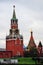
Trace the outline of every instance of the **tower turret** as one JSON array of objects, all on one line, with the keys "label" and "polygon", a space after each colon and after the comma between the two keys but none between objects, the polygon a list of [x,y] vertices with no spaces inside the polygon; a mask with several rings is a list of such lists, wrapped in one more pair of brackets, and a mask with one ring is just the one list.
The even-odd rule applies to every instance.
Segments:
[{"label": "tower turret", "polygon": [[33,36],[33,32],[31,30],[30,42],[29,40],[28,48],[35,47],[36,47]]},{"label": "tower turret", "polygon": [[38,52],[40,57],[42,53],[42,44],[40,40],[38,47]]},{"label": "tower turret", "polygon": [[17,29],[18,27],[18,19],[16,17],[15,8],[15,4],[13,7],[13,15],[11,21],[11,28],[13,29]]}]

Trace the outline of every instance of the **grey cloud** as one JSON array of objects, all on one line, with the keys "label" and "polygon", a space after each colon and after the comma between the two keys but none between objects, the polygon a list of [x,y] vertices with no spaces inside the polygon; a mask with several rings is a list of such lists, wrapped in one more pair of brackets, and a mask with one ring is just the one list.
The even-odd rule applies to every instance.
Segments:
[{"label": "grey cloud", "polygon": [[[33,34],[36,41],[36,43],[37,41],[42,40],[42,43],[43,43],[43,0],[10,0],[8,1],[8,0],[5,1],[5,0],[1,0],[0,3],[2,2],[2,5],[0,4],[3,8],[2,10],[4,10],[4,12],[3,11],[0,13],[0,32],[2,32],[3,35],[3,31],[5,31],[5,34],[2,37],[5,37],[6,32],[8,34],[9,31],[9,28],[10,28],[10,20],[11,18],[10,17],[12,17],[12,12],[11,11],[12,11],[13,4],[15,4],[17,9],[16,9],[16,13],[18,18],[18,26],[19,26],[19,29],[21,33],[24,36],[24,44],[28,44],[29,38],[30,38],[30,31],[32,27],[32,29],[34,34]],[[5,5],[3,5],[3,1],[4,1],[4,3]],[[7,4],[10,2],[10,5]],[[3,26],[1,25],[3,23]],[[7,6],[5,7],[5,5]],[[5,2],[7,2],[5,3]],[[6,3],[8,3],[6,4]],[[7,9],[9,9],[7,10]],[[3,18],[3,17],[5,17]],[[3,19],[1,20],[1,19]],[[3,5],[3,6],[2,5]],[[1,7],[0,7],[1,8]],[[0,9],[1,10],[1,9]],[[10,11],[10,12],[9,12]],[[1,13],[2,13],[2,14]],[[21,26],[22,25],[22,26]],[[37,43],[36,44],[37,44]]]},{"label": "grey cloud", "polygon": [[25,7],[29,8],[35,11],[39,11],[43,10],[43,0],[18,0],[17,3],[23,6],[24,4],[25,6]]}]

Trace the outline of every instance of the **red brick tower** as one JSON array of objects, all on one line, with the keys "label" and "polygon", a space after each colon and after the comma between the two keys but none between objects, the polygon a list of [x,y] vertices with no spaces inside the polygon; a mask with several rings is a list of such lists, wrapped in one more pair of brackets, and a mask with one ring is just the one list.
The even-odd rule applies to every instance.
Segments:
[{"label": "red brick tower", "polygon": [[6,50],[11,51],[12,51],[12,56],[23,56],[23,36],[19,34],[18,23],[18,19],[16,17],[15,10],[15,6],[12,7],[14,7],[13,12],[13,16],[11,20],[11,26],[10,33],[7,37],[6,35]]},{"label": "red brick tower", "polygon": [[42,54],[42,44],[40,40],[38,47],[38,52],[39,54],[37,55],[41,56]]},{"label": "red brick tower", "polygon": [[29,40],[28,48],[36,47],[36,45],[34,41],[33,34],[32,30],[31,32],[30,41]]}]

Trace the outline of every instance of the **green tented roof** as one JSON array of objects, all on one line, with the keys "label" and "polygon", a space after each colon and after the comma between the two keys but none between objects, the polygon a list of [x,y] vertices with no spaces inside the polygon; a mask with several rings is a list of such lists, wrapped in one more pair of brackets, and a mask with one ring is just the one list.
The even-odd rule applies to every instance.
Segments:
[{"label": "green tented roof", "polygon": [[16,18],[12,18],[12,20],[18,20]]}]

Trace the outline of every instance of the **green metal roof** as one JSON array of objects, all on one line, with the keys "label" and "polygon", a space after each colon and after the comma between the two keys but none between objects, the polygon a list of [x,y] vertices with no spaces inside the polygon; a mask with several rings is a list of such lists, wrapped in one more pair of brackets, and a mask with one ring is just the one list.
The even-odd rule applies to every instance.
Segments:
[{"label": "green metal roof", "polygon": [[15,7],[14,5],[13,14],[12,20],[17,20],[15,11]]},{"label": "green metal roof", "polygon": [[17,20],[19,19],[13,18],[11,19],[13,20]]}]

